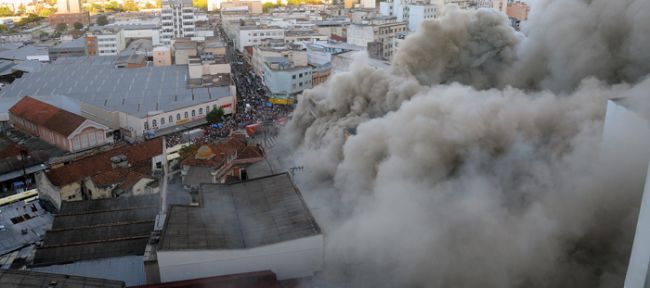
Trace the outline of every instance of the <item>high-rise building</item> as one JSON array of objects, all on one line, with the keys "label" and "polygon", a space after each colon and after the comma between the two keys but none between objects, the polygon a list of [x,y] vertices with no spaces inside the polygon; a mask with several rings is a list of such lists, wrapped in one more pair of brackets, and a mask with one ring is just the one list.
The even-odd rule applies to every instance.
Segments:
[{"label": "high-rise building", "polygon": [[161,31],[160,36],[162,44],[167,45],[171,44],[172,39],[178,38],[193,37],[195,34],[195,14],[196,8],[192,6],[192,0],[165,0],[162,2],[161,15]]},{"label": "high-rise building", "polygon": [[57,12],[60,13],[80,13],[81,11],[82,6],[81,5],[80,0],[57,0]]}]

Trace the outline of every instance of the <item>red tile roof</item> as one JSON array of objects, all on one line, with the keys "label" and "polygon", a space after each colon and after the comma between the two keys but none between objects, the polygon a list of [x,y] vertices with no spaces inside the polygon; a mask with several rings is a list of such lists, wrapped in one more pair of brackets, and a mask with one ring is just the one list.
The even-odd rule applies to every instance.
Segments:
[{"label": "red tile roof", "polygon": [[60,134],[64,136],[68,136],[84,122],[86,118],[51,105],[33,98],[29,96],[25,96],[13,106],[9,110],[10,113],[16,116]]},{"label": "red tile roof", "polygon": [[132,145],[125,146],[104,152],[81,159],[59,168],[53,169],[46,173],[49,180],[56,186],[60,187],[65,185],[83,180],[85,178],[108,172],[113,171],[111,157],[119,155],[127,155],[127,160],[131,165],[131,169],[143,174],[151,174],[151,158],[162,154],[162,141],[160,137],[152,140]]},{"label": "red tile roof", "polygon": [[239,137],[232,137],[227,140],[222,142],[205,144],[211,149],[214,156],[209,159],[197,159],[194,154],[187,157],[182,161],[182,165],[197,166],[207,166],[214,167],[221,166],[229,155],[243,151],[246,147],[246,141]]}]

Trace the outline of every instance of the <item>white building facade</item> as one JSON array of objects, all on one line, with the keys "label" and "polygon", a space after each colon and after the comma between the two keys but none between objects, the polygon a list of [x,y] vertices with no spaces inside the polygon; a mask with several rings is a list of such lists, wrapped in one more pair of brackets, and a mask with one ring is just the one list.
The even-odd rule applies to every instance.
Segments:
[{"label": "white building facade", "polygon": [[196,9],[192,6],[192,0],[167,0],[162,2],[161,17],[161,31],[160,33],[161,43],[165,45],[170,45],[172,40],[176,38],[189,38],[194,37],[195,31],[195,13]]},{"label": "white building facade", "polygon": [[261,44],[263,40],[268,39],[281,39],[284,41],[285,38],[284,29],[280,28],[273,28],[251,27],[240,27],[234,40],[234,44],[238,51],[243,52],[245,47],[250,46],[256,46]]}]

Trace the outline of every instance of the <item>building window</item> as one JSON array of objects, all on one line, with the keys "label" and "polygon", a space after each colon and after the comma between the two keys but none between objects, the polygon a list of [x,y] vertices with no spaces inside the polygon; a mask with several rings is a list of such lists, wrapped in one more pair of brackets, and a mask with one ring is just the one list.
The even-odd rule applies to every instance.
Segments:
[{"label": "building window", "polygon": [[176,120],[179,121],[180,119],[180,113],[177,113],[177,115]]},{"label": "building window", "polygon": [[292,75],[292,79],[296,79],[296,75],[294,75],[296,74]]},{"label": "building window", "polygon": [[96,136],[94,132],[90,132],[88,135],[89,137],[89,141],[91,146],[95,146],[97,144],[96,140]]},{"label": "building window", "polygon": [[154,120],[152,120],[152,127],[157,127],[157,122],[154,118]]},{"label": "building window", "polygon": [[173,124],[173,118],[171,115],[168,117],[170,125],[172,122]]},{"label": "building window", "polygon": [[149,127],[148,122],[144,122],[144,128],[145,130],[149,129]]},{"label": "building window", "polygon": [[187,110],[185,113],[184,111],[184,117],[185,119],[189,118]]},{"label": "building window", "polygon": [[160,122],[161,125],[164,125],[165,123],[165,118],[163,117],[161,117]]},{"label": "building window", "polygon": [[195,110],[192,110],[191,113],[192,117],[195,117],[196,115],[196,114]]},{"label": "building window", "polygon": [[203,113],[203,108],[199,108],[199,115],[202,115]]},{"label": "building window", "polygon": [[207,115],[210,111],[210,106],[208,106],[210,105],[206,106],[206,113]]},{"label": "building window", "polygon": [[81,147],[83,148],[88,147],[88,140],[87,135],[80,135],[81,143]]},{"label": "building window", "polygon": [[74,150],[78,150],[80,147],[80,145],[79,136],[75,136],[73,139],[73,148]]}]

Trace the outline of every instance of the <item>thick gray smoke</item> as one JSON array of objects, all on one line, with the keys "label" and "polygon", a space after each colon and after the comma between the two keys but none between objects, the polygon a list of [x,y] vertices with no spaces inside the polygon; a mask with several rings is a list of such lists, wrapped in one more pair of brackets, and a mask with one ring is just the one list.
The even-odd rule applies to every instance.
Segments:
[{"label": "thick gray smoke", "polygon": [[[641,15],[650,9],[650,0],[573,0],[539,1],[534,5],[526,37],[509,28],[505,17],[487,10],[475,12],[452,11],[439,21],[426,23],[418,33],[408,38],[401,46],[390,70],[379,70],[368,67],[363,56],[353,63],[352,71],[334,76],[329,82],[303,94],[291,122],[283,132],[292,153],[291,165],[305,166],[305,172],[295,177],[326,231],[326,268],[322,277],[335,286],[368,287],[609,287],[622,285],[628,258],[649,151],[623,150],[601,145],[606,98],[633,97],[641,103],[650,103],[649,27],[650,17]],[[343,130],[356,127],[356,134],[346,139]]]}]

